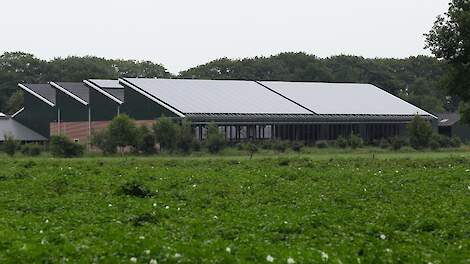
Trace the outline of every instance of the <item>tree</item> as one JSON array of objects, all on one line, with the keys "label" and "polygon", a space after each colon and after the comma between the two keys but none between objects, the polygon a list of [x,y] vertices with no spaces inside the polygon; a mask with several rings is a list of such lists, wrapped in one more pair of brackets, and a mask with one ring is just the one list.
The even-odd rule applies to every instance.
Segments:
[{"label": "tree", "polygon": [[212,123],[208,125],[207,142],[206,142],[209,152],[213,154],[218,153],[225,147],[225,139],[223,135],[219,132],[219,129],[217,125],[213,123]]},{"label": "tree", "polygon": [[83,146],[78,143],[73,142],[67,137],[59,135],[59,136],[55,135],[50,138],[50,142],[49,147],[51,154],[56,157],[61,157],[65,158],[78,157],[83,155],[84,151],[84,146]]},{"label": "tree", "polygon": [[177,128],[174,122],[168,117],[163,116],[154,124],[153,128],[155,135],[156,142],[160,144],[160,148],[165,151],[171,152],[175,150],[176,146],[176,142]]},{"label": "tree", "polygon": [[6,134],[8,135],[4,135],[4,138],[3,149],[7,155],[12,156],[14,156],[19,147],[19,142],[10,134]]},{"label": "tree", "polygon": [[184,153],[189,153],[191,150],[194,144],[194,140],[195,140],[191,124],[191,122],[185,119],[184,119],[178,127],[177,136],[176,142],[178,150],[179,150]]},{"label": "tree", "polygon": [[140,152],[144,154],[151,154],[155,153],[156,149],[155,148],[155,136],[146,125],[142,125],[138,128],[137,135],[137,139],[135,148]]},{"label": "tree", "polygon": [[115,154],[117,150],[117,147],[114,142],[111,142],[107,127],[104,129],[100,131],[95,131],[92,133],[91,142],[92,145],[97,147],[105,154]]},{"label": "tree", "polygon": [[410,144],[412,148],[418,149],[422,149],[428,147],[433,133],[432,127],[430,123],[418,115],[416,115],[413,119],[408,125],[408,129]]},{"label": "tree", "polygon": [[[448,72],[445,78],[446,86],[450,94],[458,96],[465,104],[470,102],[470,19],[470,1],[466,0],[452,0],[446,13],[438,17],[431,30],[426,36],[426,45],[436,57],[444,60],[449,66]],[[470,107],[462,107],[461,110],[465,121],[470,122]]]},{"label": "tree", "polygon": [[113,118],[113,119],[107,127],[109,139],[109,143],[120,148],[122,154],[124,148],[128,146],[135,146],[136,144],[137,133],[137,129],[134,121],[125,114],[121,114]]}]

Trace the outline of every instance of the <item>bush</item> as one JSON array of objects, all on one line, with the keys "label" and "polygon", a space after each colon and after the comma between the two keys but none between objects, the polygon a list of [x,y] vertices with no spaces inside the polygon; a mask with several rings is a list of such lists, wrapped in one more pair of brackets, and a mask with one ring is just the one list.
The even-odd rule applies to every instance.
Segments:
[{"label": "bush", "polygon": [[191,122],[185,119],[184,119],[181,124],[181,125],[177,127],[177,136],[176,143],[178,150],[182,152],[187,154],[190,153],[193,147],[195,139],[193,133],[192,129]]},{"label": "bush", "polygon": [[403,138],[396,136],[390,139],[390,145],[391,149],[397,151],[401,149],[402,147],[406,145],[406,141]]},{"label": "bush", "polygon": [[451,147],[451,138],[447,136],[438,134],[433,134],[432,138],[439,143],[439,144],[441,148],[447,148]]},{"label": "bush", "polygon": [[[410,144],[412,148],[418,149],[422,149],[428,147],[432,138],[433,132],[431,124],[418,115],[416,115],[413,119],[408,125],[408,129]],[[439,144],[439,142],[436,143]]]},{"label": "bush", "polygon": [[224,137],[219,131],[218,126],[212,123],[208,127],[207,141],[206,142],[209,152],[213,154],[218,153],[224,149],[226,143]]},{"label": "bush", "polygon": [[300,152],[303,146],[303,144],[299,142],[293,142],[291,146],[292,150],[296,152]]},{"label": "bush", "polygon": [[383,138],[379,140],[378,147],[383,148],[381,149],[386,149],[390,147],[390,142],[387,140]]},{"label": "bush", "polygon": [[281,141],[277,141],[272,144],[272,149],[277,152],[284,152],[286,151],[288,147],[288,143],[286,142]]},{"label": "bush", "polygon": [[440,144],[435,138],[431,138],[433,139],[429,140],[429,145],[428,143],[429,147],[433,150],[436,150],[440,148]]},{"label": "bush", "polygon": [[97,132],[95,131],[92,133],[91,142],[92,145],[97,147],[105,154],[115,154],[117,151],[117,146],[113,143],[115,142],[111,142],[107,129],[105,129]]},{"label": "bush", "polygon": [[345,137],[341,136],[339,136],[336,140],[336,146],[340,148],[344,148],[343,149],[348,147],[348,141]]},{"label": "bush", "polygon": [[315,147],[320,148],[318,149],[323,149],[328,147],[328,142],[325,140],[319,140],[315,142]]},{"label": "bush", "polygon": [[153,128],[155,134],[155,138],[156,142],[160,144],[160,149],[164,151],[173,152],[176,148],[176,143],[177,127],[175,123],[170,119],[164,116],[162,116],[155,124]]},{"label": "bush", "polygon": [[78,143],[73,142],[68,138],[64,136],[52,136],[50,140],[50,144],[49,148],[52,155],[56,157],[65,157],[63,158],[77,157],[82,156],[84,151],[84,146],[83,146]]},{"label": "bush", "polygon": [[19,147],[19,142],[12,136],[14,135],[7,135],[9,134],[5,135],[4,134],[4,138],[3,149],[6,154],[10,156],[14,156]]},{"label": "bush", "polygon": [[40,145],[36,144],[27,144],[23,146],[21,151],[23,155],[28,156],[38,156],[40,155],[42,151],[42,147]]},{"label": "bush", "polygon": [[451,142],[450,142],[452,147],[457,148],[461,147],[462,143],[463,144],[461,139],[458,137],[453,137],[451,138]]},{"label": "bush", "polygon": [[107,128],[107,136],[109,137],[108,142],[112,146],[116,146],[120,148],[122,153],[124,148],[128,146],[135,146],[138,132],[135,124],[133,120],[124,114],[120,114],[112,119]]},{"label": "bush", "polygon": [[250,160],[257,151],[258,153],[258,148],[256,144],[249,142],[251,143],[245,143],[242,145],[242,149],[245,150],[249,153],[250,157]]},{"label": "bush", "polygon": [[364,143],[362,138],[355,134],[351,134],[350,138],[349,139],[349,145],[350,145],[352,149],[361,148],[363,146],[363,142]]},{"label": "bush", "polygon": [[145,154],[152,154],[156,152],[155,143],[155,137],[153,133],[149,130],[147,126],[143,125],[141,125],[138,129],[137,133],[137,137],[135,149],[139,152]]}]

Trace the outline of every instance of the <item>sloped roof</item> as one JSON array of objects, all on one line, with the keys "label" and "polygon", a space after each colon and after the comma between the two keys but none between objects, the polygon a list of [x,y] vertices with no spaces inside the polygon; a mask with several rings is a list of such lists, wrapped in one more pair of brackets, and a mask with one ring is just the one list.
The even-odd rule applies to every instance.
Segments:
[{"label": "sloped roof", "polygon": [[415,114],[430,116],[433,115],[389,93],[373,85],[369,84],[341,83],[296,82],[268,81],[261,81],[259,83],[279,94],[296,102],[317,114],[325,115],[417,115]]},{"label": "sloped roof", "polygon": [[18,83],[19,87],[37,97],[50,105],[55,105],[56,101],[56,90],[49,84],[19,84]]},{"label": "sloped roof", "polygon": [[113,100],[119,103],[120,104],[122,104],[124,100],[124,87],[120,84],[118,80],[95,79],[94,79],[88,79],[90,80],[85,80],[84,83]]},{"label": "sloped roof", "polygon": [[127,78],[121,81],[124,84],[163,104],[168,106],[177,112],[186,114],[191,113],[222,113],[226,114],[230,113],[245,114],[312,114],[309,110],[305,109],[286,99],[272,92],[253,81],[227,80],[199,80],[177,79],[135,79]]},{"label": "sloped roof", "polygon": [[439,114],[438,115],[438,126],[451,126],[460,121],[460,114],[458,113],[441,113]]},{"label": "sloped roof", "polygon": [[6,135],[12,135],[16,140],[23,141],[46,141],[47,139],[34,131],[28,128],[16,121],[10,118],[0,118],[0,142],[3,141]]},{"label": "sloped roof", "polygon": [[54,87],[71,96],[75,99],[84,104],[88,104],[89,102],[89,87],[87,86],[82,82],[51,82],[50,84]]}]

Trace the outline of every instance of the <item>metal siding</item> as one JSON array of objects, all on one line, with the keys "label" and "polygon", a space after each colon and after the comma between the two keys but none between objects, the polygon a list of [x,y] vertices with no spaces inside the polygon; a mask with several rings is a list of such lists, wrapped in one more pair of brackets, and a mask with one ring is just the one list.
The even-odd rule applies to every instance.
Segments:
[{"label": "metal siding", "polygon": [[148,98],[141,94],[128,87],[124,88],[125,97],[125,101],[123,105],[121,105],[121,113],[126,113],[132,118],[139,120],[152,120],[160,117],[163,115],[167,117],[177,117],[174,113],[164,108]]},{"label": "metal siding", "polygon": [[44,137],[49,138],[49,123],[56,120],[56,108],[52,107],[36,97],[28,93],[24,93],[24,109],[19,115],[13,118],[25,126],[35,131]]},{"label": "metal siding", "polygon": [[67,122],[76,121],[88,121],[88,106],[84,105],[78,101],[66,94],[59,90],[57,90],[57,94],[56,99],[57,103],[56,106],[60,111],[60,115],[61,121]]},{"label": "metal siding", "polygon": [[89,105],[91,109],[91,117],[92,121],[100,121],[111,120],[116,116],[118,112],[119,104],[107,97],[101,93],[93,89],[90,89]]}]

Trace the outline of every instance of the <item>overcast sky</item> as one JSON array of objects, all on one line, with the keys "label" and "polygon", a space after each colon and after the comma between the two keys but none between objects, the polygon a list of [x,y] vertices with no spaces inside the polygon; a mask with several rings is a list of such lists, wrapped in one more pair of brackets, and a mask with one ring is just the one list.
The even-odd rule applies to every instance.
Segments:
[{"label": "overcast sky", "polygon": [[425,50],[423,33],[429,31],[437,15],[446,12],[449,0],[254,0],[96,0],[67,1],[63,0],[6,0],[1,3],[0,24],[0,52],[11,51],[26,51],[44,59],[74,55],[94,55],[98,57],[149,60],[162,64],[175,73],[220,57],[240,58],[275,54],[286,51],[302,51],[324,57],[341,54],[360,55],[366,57],[402,57],[430,53]]}]

